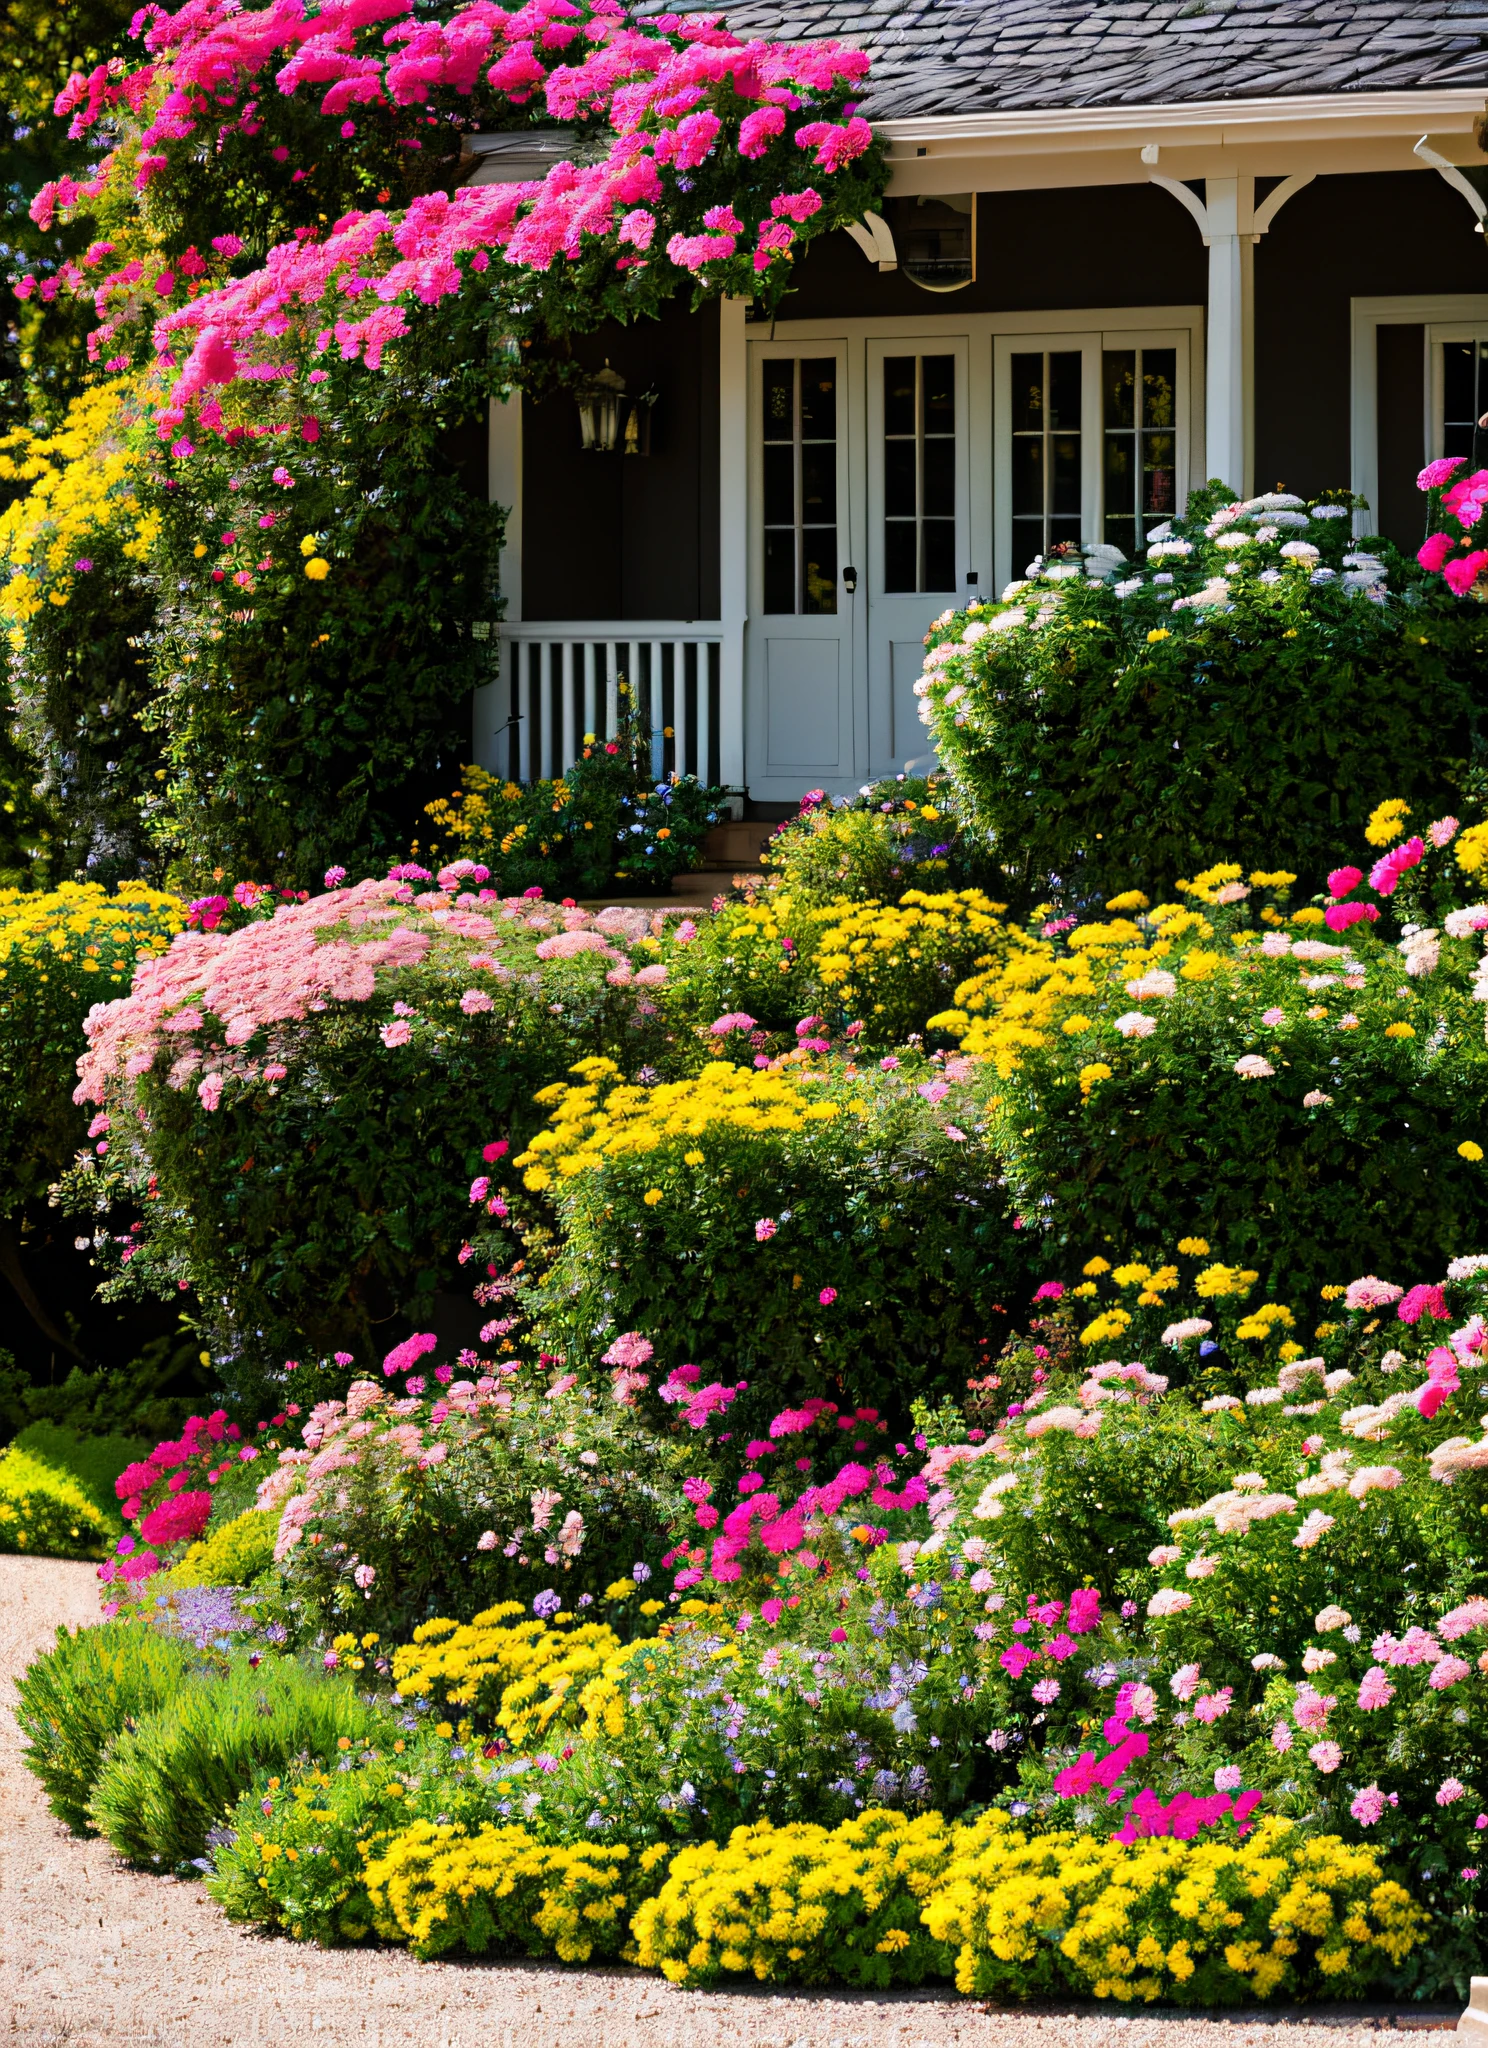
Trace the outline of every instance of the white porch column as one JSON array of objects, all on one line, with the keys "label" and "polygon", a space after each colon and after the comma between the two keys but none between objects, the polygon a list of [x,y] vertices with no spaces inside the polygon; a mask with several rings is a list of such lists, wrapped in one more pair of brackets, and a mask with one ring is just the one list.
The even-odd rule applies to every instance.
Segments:
[{"label": "white porch column", "polygon": [[[508,623],[521,620],[522,497],[522,422],[520,393],[513,391],[506,401],[490,400],[488,420],[488,500],[507,508],[499,575]],[[495,680],[477,687],[473,694],[472,760],[491,773],[512,774],[517,764],[511,727],[512,679],[510,674],[498,674]]]},{"label": "white porch column", "polygon": [[741,791],[745,781],[744,682],[744,636],[747,608],[747,414],[745,300],[725,297],[719,311],[719,547],[721,644],[720,656],[719,774],[723,786]]},{"label": "white porch column", "polygon": [[1253,208],[1254,178],[1231,177],[1206,179],[1206,241],[1209,251],[1206,368],[1206,468],[1209,476],[1221,478],[1244,497],[1253,489]]}]

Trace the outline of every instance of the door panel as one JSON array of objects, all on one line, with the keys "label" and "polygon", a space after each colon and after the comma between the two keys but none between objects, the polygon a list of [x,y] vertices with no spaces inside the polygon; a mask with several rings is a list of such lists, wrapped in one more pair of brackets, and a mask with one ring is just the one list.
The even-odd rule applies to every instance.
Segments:
[{"label": "door panel", "polygon": [[969,351],[965,336],[919,335],[911,339],[871,339],[866,343],[867,613],[867,776],[874,778],[931,765],[933,756],[912,689],[921,672],[924,634],[940,612],[960,604],[971,555],[969,504]]},{"label": "door panel", "polygon": [[854,602],[841,573],[853,564],[850,477],[851,395],[846,342],[752,343],[750,349],[750,589],[746,655],[746,775],[751,794],[766,801],[796,800],[812,783],[849,787],[855,772],[854,661]]},{"label": "door panel", "polygon": [[771,633],[765,643],[766,665],[767,769],[770,774],[839,773],[842,729],[841,644],[828,638],[791,638]]}]

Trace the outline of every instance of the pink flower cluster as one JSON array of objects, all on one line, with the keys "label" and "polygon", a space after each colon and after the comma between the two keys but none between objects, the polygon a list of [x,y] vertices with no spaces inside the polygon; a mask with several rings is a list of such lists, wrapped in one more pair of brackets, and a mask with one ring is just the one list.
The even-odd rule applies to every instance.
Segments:
[{"label": "pink flower cluster", "polygon": [[[450,115],[508,125],[512,110],[538,107],[554,122],[605,120],[613,138],[602,162],[556,164],[543,180],[423,194],[397,219],[381,211],[346,216],[321,240],[305,233],[271,251],[262,270],[207,291],[161,319],[156,343],[163,364],[176,366],[179,336],[191,349],[160,427],[166,440],[191,401],[219,386],[296,371],[281,345],[291,328],[314,333],[314,346],[377,366],[387,345],[407,331],[407,308],[438,303],[499,263],[534,274],[600,249],[622,270],[648,263],[658,224],[678,222],[664,242],[670,262],[691,273],[715,275],[738,254],[757,275],[789,263],[797,236],[823,206],[820,193],[794,184],[806,168],[830,178],[864,156],[873,137],[862,117],[820,118],[867,77],[868,56],[828,40],[796,44],[736,38],[712,15],[658,15],[633,23],[617,0],[534,0],[512,12],[483,0],[468,0],[444,21],[415,18],[411,0],[334,0],[310,13],[296,0],[247,9],[236,0],[190,0],[173,14],[147,8],[145,43],[156,62],[130,74],[108,65],[70,86],[67,108],[85,127],[121,100],[154,116],[138,138],[141,189],[182,156],[258,131],[276,116],[268,78],[284,99],[315,88],[321,116],[355,132],[344,118],[355,107],[416,108],[442,97]],[[775,154],[778,191],[744,220],[730,205],[695,212],[687,197],[703,164],[734,157],[744,190],[750,163]],[[103,194],[109,164],[88,187],[65,177],[44,189],[32,211],[41,223]],[[167,270],[152,288],[169,296],[177,279]],[[351,302],[367,291],[373,309],[356,317]],[[102,318],[115,277],[97,291]]]}]

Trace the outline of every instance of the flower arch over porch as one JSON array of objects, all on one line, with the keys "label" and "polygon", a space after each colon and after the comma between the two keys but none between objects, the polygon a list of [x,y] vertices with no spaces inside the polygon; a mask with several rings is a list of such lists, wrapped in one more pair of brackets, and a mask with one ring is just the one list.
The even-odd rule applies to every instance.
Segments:
[{"label": "flower arch over porch", "polygon": [[[291,419],[309,410],[304,386],[326,380],[325,359],[377,367],[423,312],[451,312],[504,338],[495,374],[519,381],[520,341],[649,311],[681,285],[778,301],[801,243],[860,214],[883,178],[871,131],[850,100],[867,75],[867,56],[832,42],[798,45],[735,38],[714,15],[660,15],[638,24],[613,0],[535,0],[515,13],[475,0],[443,21],[417,20],[409,0],[338,0],[312,14],[297,0],[246,10],[231,0],[192,0],[173,16],[149,6],[134,21],[151,61],[131,73],[116,62],[70,82],[56,103],[77,136],[102,120],[119,124],[119,143],[88,183],[59,179],[34,204],[39,223],[88,210],[122,230],[42,287],[92,294],[100,319],[93,355],[151,339],[162,377],[159,430],[168,439],[189,416],[215,431],[229,392],[239,417]],[[573,125],[577,146],[542,179],[447,189],[449,173],[396,208],[389,189],[330,223],[303,224],[265,250],[260,266],[234,276],[197,256],[136,258],[94,281],[86,274],[121,249],[131,227],[167,231],[199,201],[201,173],[254,156],[283,167],[295,150],[431,155],[471,128],[536,126],[545,120]],[[241,268],[242,236],[213,237],[217,256]]]}]

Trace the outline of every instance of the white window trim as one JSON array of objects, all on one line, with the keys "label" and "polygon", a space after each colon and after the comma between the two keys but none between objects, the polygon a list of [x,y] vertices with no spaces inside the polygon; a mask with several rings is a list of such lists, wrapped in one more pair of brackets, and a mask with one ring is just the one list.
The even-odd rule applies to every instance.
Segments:
[{"label": "white window trim", "polygon": [[[1200,305],[1075,308],[972,314],[951,304],[940,310],[889,317],[779,319],[769,331],[771,338],[794,347],[817,340],[848,341],[850,384],[858,394],[866,392],[866,343],[870,340],[934,341],[937,337],[966,337],[969,353],[967,408],[970,524],[963,567],[977,570],[982,594],[995,596],[1012,573],[1010,509],[1005,494],[994,494],[994,469],[1003,461],[994,427],[994,355],[997,342],[1025,338],[1058,343],[1077,338],[1089,340],[1188,336],[1188,419],[1180,425],[1180,504],[1205,482],[1205,309]],[[866,419],[854,423],[856,445],[866,447]],[[862,479],[854,475],[853,484],[861,491]]]},{"label": "white window trim", "polygon": [[1382,325],[1423,325],[1428,353],[1424,378],[1426,409],[1422,444],[1429,452],[1435,437],[1432,363],[1430,353],[1433,329],[1452,327],[1488,328],[1488,294],[1457,294],[1453,295],[1358,298],[1351,299],[1351,490],[1368,500],[1370,511],[1354,513],[1354,532],[1359,536],[1375,530],[1379,507],[1378,393],[1377,330]]}]

